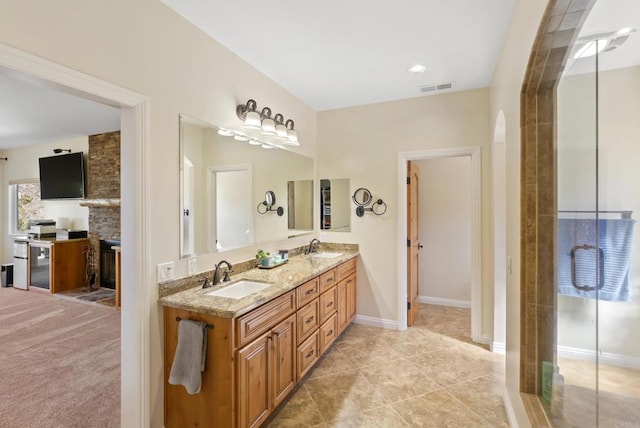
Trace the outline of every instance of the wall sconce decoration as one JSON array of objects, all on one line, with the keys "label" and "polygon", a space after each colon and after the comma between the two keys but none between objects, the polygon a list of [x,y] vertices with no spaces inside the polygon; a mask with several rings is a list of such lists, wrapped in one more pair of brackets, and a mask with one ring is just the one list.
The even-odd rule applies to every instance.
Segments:
[{"label": "wall sconce decoration", "polygon": [[364,216],[365,212],[371,212],[377,215],[382,215],[386,212],[387,208],[386,203],[382,199],[378,199],[369,207],[373,200],[372,194],[368,189],[364,188],[358,188],[354,193],[352,197],[353,202],[356,206],[356,215],[360,217]]},{"label": "wall sconce decoration", "polygon": [[55,154],[59,154],[63,152],[66,152],[71,153],[71,149],[67,149],[55,148],[57,149],[53,149],[53,151]]},{"label": "wall sconce decoration", "polygon": [[276,212],[278,216],[283,216],[284,212],[284,207],[273,207],[276,203],[276,199],[274,191],[267,191],[265,194],[265,200],[259,203],[257,207],[257,212],[262,215],[263,215],[269,212]]},{"label": "wall sconce decoration", "polygon": [[[243,127],[248,130],[255,131],[259,131],[263,136],[271,137],[283,145],[299,146],[297,132],[294,128],[295,125],[292,119],[285,120],[284,116],[280,113],[275,114],[272,119],[272,112],[271,108],[265,106],[258,113],[258,106],[255,100],[250,99],[244,104],[237,105],[236,110],[237,117],[243,121]],[[271,146],[268,141],[264,144]]]}]

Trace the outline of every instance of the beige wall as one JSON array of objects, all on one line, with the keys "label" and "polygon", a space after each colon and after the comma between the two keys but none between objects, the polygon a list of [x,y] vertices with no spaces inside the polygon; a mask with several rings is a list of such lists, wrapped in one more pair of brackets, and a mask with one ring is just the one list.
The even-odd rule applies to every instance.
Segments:
[{"label": "beige wall", "polygon": [[[323,150],[318,152],[319,177],[348,177],[352,189],[366,187],[372,192],[374,199],[381,198],[389,205],[386,214],[377,216],[367,213],[361,218],[351,215],[351,232],[345,233],[326,232],[327,240],[338,242],[351,242],[360,244],[362,268],[358,277],[358,291],[357,314],[394,321],[398,320],[397,284],[398,202],[398,153],[404,151],[477,146],[488,152],[489,142],[488,89],[475,90],[320,112],[318,118],[318,141]],[[482,335],[490,338],[492,325],[492,303],[490,213],[490,155],[482,157],[482,243],[483,288],[482,293]]]},{"label": "beige wall", "polygon": [[[6,162],[2,160],[0,165],[3,173],[2,182],[3,193],[7,195],[6,189],[10,180],[21,179],[39,179],[39,164],[38,159],[41,157],[54,156],[53,148],[67,148],[75,152],[82,151],[86,154],[88,150],[88,136],[71,139],[13,149],[5,150],[3,156],[9,158]],[[76,230],[88,230],[88,208],[80,206],[78,200],[58,201],[43,201],[45,212],[45,218],[69,218],[71,223],[70,227]],[[12,251],[13,239],[7,233],[3,233],[3,259],[6,264],[12,262]],[[8,203],[5,195],[2,205],[4,209],[0,216],[0,221],[3,231],[8,231]]]},{"label": "beige wall", "polygon": [[[225,126],[238,124],[234,107],[252,97],[262,106],[266,105],[294,119],[302,145],[299,151],[313,157],[316,150],[316,115],[314,111],[156,0],[117,0],[102,2],[89,2],[78,0],[64,0],[58,1],[34,0],[27,2],[2,1],[0,19],[0,42],[145,95],[149,100],[150,139],[151,146],[148,152],[148,188],[143,190],[150,200],[146,222],[151,233],[147,243],[148,265],[141,268],[154,273],[156,264],[179,259],[179,245],[178,114],[183,113],[200,120]],[[162,426],[163,416],[162,389],[162,327],[157,300],[157,288],[152,277],[149,284],[135,284],[150,289],[150,356],[151,426]],[[253,257],[256,249],[250,248],[243,251],[225,253],[225,257],[232,262]],[[198,270],[210,269],[221,256],[212,255],[197,259]],[[186,274],[186,261],[176,265],[176,275]],[[124,395],[125,416],[129,405]]]},{"label": "beige wall", "polygon": [[420,272],[419,295],[430,298],[453,300],[460,304],[470,302],[471,298],[471,178],[471,157],[451,157],[437,159],[423,160],[415,162],[420,169],[419,192],[419,240],[424,247],[420,252]]},{"label": "beige wall", "polygon": [[506,122],[505,147],[506,172],[507,244],[507,257],[511,260],[512,266],[507,275],[506,292],[506,365],[507,406],[515,424],[521,427],[530,426],[519,393],[520,337],[520,166],[520,92],[532,47],[547,1],[543,0],[517,0],[508,33],[494,75],[490,95],[490,112],[492,129],[501,110],[504,114]]}]

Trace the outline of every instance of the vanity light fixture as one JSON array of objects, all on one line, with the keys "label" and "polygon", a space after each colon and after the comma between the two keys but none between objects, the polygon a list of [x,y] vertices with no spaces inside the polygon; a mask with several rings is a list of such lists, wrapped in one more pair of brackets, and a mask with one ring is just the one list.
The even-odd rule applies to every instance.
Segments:
[{"label": "vanity light fixture", "polygon": [[243,123],[244,128],[254,130],[260,130],[262,125],[260,113],[257,112],[257,104],[255,100],[249,99],[245,105],[238,105],[236,109],[237,115],[243,120],[244,124]]},{"label": "vanity light fixture", "polygon": [[250,145],[262,145],[263,143],[259,141],[254,139],[250,139],[249,142]]},{"label": "vanity light fixture", "polygon": [[271,117],[271,109],[268,107],[264,107],[261,114],[263,118],[262,121],[262,127],[261,134],[266,135],[272,136],[276,135],[276,125],[275,121]]},{"label": "vanity light fixture", "polygon": [[[236,112],[237,116],[243,123],[243,127],[248,130],[259,131],[264,136],[278,140],[285,144],[296,146],[300,145],[298,139],[297,132],[294,127],[294,121],[291,119],[286,120],[282,114],[278,113],[272,118],[272,110],[268,107],[263,107],[258,113],[258,107],[255,100],[250,99],[244,104],[236,105]],[[267,141],[267,144],[278,144]]]},{"label": "vanity light fixture", "polygon": [[284,140],[288,139],[288,133],[287,128],[284,123],[284,118],[282,114],[279,113],[274,116],[274,119],[276,126],[275,125],[276,138],[280,140]]},{"label": "vanity light fixture", "polygon": [[218,134],[222,136],[234,136],[235,134],[234,132],[223,128],[219,128],[221,129],[218,129]]},{"label": "vanity light fixture", "polygon": [[289,145],[298,146],[300,145],[298,141],[297,135],[297,131],[294,128],[294,124],[293,120],[289,119],[285,124],[285,125],[287,129],[287,139],[284,143]]},{"label": "vanity light fixture", "polygon": [[57,149],[53,149],[53,151],[55,154],[59,154],[63,152],[66,152],[71,153],[71,149],[67,149],[55,148]]}]

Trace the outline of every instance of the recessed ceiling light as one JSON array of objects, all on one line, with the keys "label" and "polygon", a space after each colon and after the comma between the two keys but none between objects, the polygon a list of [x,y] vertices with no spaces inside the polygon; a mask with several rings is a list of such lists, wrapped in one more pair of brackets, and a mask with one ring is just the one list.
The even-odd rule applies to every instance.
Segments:
[{"label": "recessed ceiling light", "polygon": [[418,73],[423,73],[426,69],[426,67],[422,65],[418,64],[411,66],[408,70],[408,72],[417,74]]}]

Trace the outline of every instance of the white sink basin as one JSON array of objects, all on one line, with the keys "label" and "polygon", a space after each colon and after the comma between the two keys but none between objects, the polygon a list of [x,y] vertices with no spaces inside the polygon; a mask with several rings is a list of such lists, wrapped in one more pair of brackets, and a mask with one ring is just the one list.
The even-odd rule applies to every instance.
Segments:
[{"label": "white sink basin", "polygon": [[206,295],[220,297],[239,299],[267,288],[270,284],[245,280],[241,280],[233,284],[218,290],[207,292]]},{"label": "white sink basin", "polygon": [[340,256],[344,253],[332,252],[321,252],[319,253],[313,254],[313,257],[330,259],[333,258],[335,258]]}]

